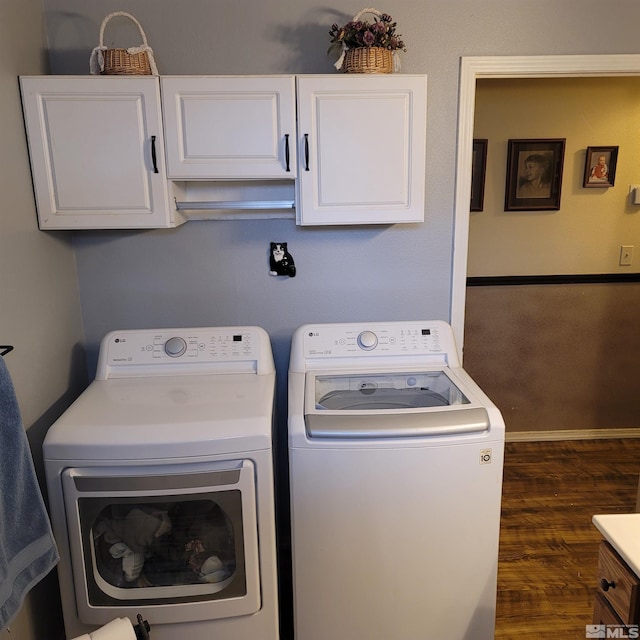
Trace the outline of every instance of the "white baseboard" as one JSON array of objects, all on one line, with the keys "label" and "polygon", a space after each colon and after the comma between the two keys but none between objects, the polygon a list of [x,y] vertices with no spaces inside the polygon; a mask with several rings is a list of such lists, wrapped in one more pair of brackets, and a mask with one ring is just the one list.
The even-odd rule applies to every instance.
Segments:
[{"label": "white baseboard", "polygon": [[545,441],[575,440],[584,439],[608,439],[631,438],[640,438],[640,428],[613,428],[611,429],[562,430],[518,432],[507,432],[504,439],[508,442]]}]

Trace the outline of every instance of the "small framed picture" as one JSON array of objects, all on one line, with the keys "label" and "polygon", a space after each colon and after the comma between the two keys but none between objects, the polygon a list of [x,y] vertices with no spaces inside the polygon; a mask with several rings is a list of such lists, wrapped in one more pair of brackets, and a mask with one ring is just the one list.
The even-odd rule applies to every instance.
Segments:
[{"label": "small framed picture", "polygon": [[508,143],[507,170],[505,194],[505,211],[560,210],[560,202],[565,145],[566,139],[510,139]]},{"label": "small framed picture", "polygon": [[485,186],[486,164],[488,141],[487,139],[473,139],[472,169],[471,182],[471,194],[470,211],[483,211],[484,191]]},{"label": "small framed picture", "polygon": [[605,188],[614,186],[616,168],[618,151],[618,146],[606,146],[602,147],[587,147],[586,154],[583,187],[588,188]]}]

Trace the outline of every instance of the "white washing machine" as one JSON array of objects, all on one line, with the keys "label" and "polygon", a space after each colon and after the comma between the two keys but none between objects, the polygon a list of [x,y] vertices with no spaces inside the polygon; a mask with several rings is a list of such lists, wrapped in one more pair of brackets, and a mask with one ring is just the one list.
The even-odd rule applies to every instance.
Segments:
[{"label": "white washing machine", "polygon": [[150,623],[153,640],[257,640],[277,640],[278,624],[273,456],[272,439],[275,373],[269,336],[259,327],[221,327],[110,332],[101,342],[96,379],[50,429],[43,444],[52,523],[61,558],[58,571],[67,638],[89,633],[117,617],[129,617],[134,623],[139,613]]},{"label": "white washing machine", "polygon": [[293,335],[289,373],[289,443],[295,640],[493,640],[494,634],[498,548],[504,441],[504,425],[500,412],[460,366],[450,325],[439,321],[304,325]]}]

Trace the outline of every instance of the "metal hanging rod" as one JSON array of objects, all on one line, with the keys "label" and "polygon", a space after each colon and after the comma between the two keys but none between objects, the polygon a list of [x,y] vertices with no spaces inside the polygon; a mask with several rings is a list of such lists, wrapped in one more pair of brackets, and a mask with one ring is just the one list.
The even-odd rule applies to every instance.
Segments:
[{"label": "metal hanging rod", "polygon": [[14,347],[10,345],[0,345],[0,356],[4,356],[6,355],[14,349]]},{"label": "metal hanging rod", "polygon": [[177,201],[175,202],[177,210],[218,210],[222,209],[233,210],[290,210],[295,208],[295,202],[291,200],[279,201],[248,201],[208,201],[204,202],[200,201],[183,202]]}]

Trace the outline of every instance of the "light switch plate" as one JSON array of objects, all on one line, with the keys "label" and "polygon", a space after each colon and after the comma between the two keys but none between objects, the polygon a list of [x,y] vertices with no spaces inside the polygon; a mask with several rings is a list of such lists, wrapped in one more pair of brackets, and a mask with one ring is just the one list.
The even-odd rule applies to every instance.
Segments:
[{"label": "light switch plate", "polygon": [[619,266],[631,266],[633,257],[634,247],[633,245],[622,245],[620,249],[620,253]]}]

